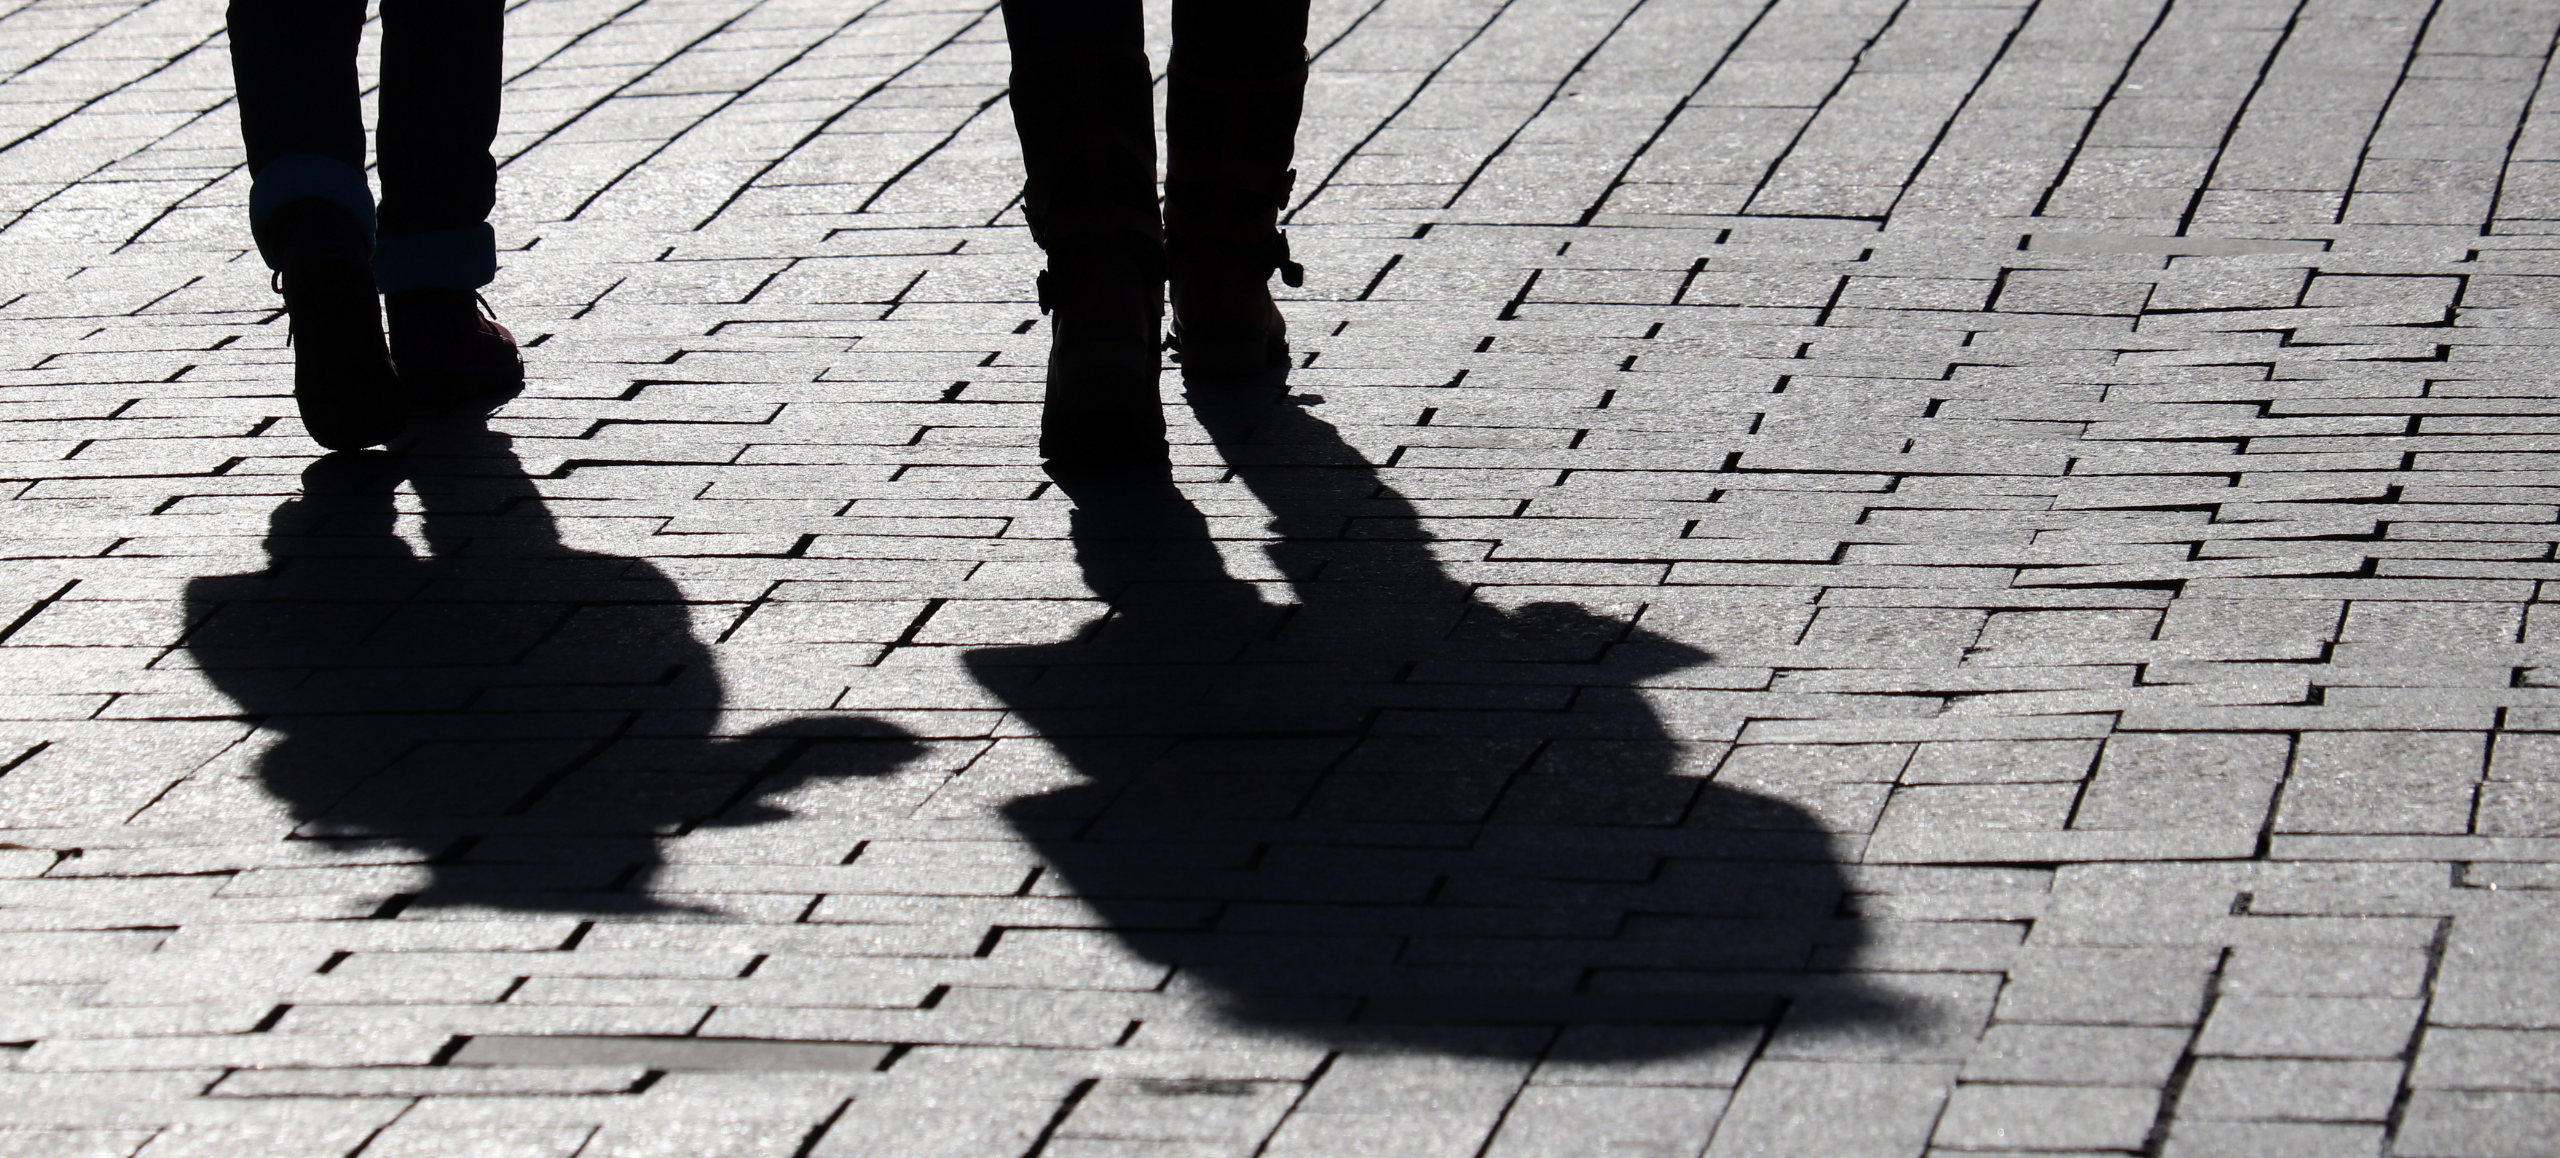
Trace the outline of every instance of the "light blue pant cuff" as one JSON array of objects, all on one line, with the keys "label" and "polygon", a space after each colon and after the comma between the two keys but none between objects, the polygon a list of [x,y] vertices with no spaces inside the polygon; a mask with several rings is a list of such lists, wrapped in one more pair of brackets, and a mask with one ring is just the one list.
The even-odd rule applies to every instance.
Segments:
[{"label": "light blue pant cuff", "polygon": [[250,198],[250,220],[263,257],[270,268],[282,268],[270,249],[262,227],[281,209],[294,201],[316,197],[337,205],[349,214],[369,238],[374,233],[376,221],[373,198],[363,172],[335,158],[314,154],[295,154],[277,158],[265,165],[253,180]]},{"label": "light blue pant cuff", "polygon": [[377,286],[385,294],[420,288],[476,289],[493,281],[497,269],[493,228],[485,222],[455,228],[377,238],[372,260]]}]

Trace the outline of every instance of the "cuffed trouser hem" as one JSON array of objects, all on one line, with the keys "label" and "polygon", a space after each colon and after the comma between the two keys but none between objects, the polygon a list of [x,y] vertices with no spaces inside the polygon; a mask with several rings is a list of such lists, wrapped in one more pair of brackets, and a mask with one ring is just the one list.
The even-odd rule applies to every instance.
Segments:
[{"label": "cuffed trouser hem", "polygon": [[493,281],[497,269],[494,230],[485,222],[454,228],[378,237],[372,259],[377,286],[384,294],[423,288],[476,289]]},{"label": "cuffed trouser hem", "polygon": [[373,196],[363,172],[340,160],[320,154],[305,153],[281,156],[263,166],[253,179],[250,197],[250,222],[262,257],[270,269],[283,269],[263,228],[277,212],[295,201],[316,197],[342,208],[369,239],[375,233],[376,221]]}]

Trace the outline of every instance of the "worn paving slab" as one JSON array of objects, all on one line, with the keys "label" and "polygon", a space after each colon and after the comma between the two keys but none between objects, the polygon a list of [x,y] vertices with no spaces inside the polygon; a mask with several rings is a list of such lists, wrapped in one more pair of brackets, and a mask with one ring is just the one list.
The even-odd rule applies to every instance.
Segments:
[{"label": "worn paving slab", "polygon": [[15,1155],[968,1156],[2289,1154],[2475,1158],[2560,1154],[2560,619],[2539,610],[2560,540],[2560,7],[2528,0],[1318,0],[1292,242],[1308,266],[1286,380],[1188,384],[1168,372],[1169,480],[1050,478],[1033,452],[1042,350],[993,10],[915,0],[538,0],[512,12],[496,308],[528,343],[532,381],[492,414],[429,414],[397,449],[320,459],[293,417],[284,324],[253,254],[219,6],[195,0],[39,0],[0,13],[0,1096],[0,1151]]}]

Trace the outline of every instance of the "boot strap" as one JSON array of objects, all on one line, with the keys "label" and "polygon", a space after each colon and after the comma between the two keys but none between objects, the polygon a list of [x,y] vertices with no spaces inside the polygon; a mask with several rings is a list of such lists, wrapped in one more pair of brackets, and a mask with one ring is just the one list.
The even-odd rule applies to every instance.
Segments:
[{"label": "boot strap", "polygon": [[1236,242],[1223,255],[1212,249],[1207,253],[1177,240],[1173,246],[1176,269],[1215,269],[1231,272],[1242,270],[1266,278],[1276,271],[1287,286],[1297,288],[1304,285],[1305,267],[1293,260],[1286,231],[1273,230],[1258,241],[1248,240]]},{"label": "boot strap", "polygon": [[1227,245],[1229,252],[1252,255],[1245,260],[1259,263],[1265,276],[1276,270],[1288,287],[1302,287],[1305,268],[1293,260],[1287,235],[1269,224],[1288,205],[1298,173],[1294,168],[1274,173],[1269,186],[1267,209],[1273,215],[1258,222],[1242,221],[1221,222],[1185,211],[1198,185],[1168,177],[1167,225],[1173,248],[1193,250]]},{"label": "boot strap", "polygon": [[[1036,299],[1042,314],[1046,315],[1086,292],[1096,276],[1104,276],[1087,264],[1092,258],[1090,254],[1069,257],[1066,271],[1058,270],[1059,255],[1054,249],[1050,255],[1050,267],[1035,275]],[[1134,264],[1138,284],[1153,283],[1160,288],[1166,277],[1166,256],[1160,243],[1130,243],[1126,255]]]}]

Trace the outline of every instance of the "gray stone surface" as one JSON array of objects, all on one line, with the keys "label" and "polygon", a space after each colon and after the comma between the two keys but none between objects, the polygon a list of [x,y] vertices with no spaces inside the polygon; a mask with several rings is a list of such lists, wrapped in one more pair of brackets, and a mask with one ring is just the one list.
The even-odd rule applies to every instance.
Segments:
[{"label": "gray stone surface", "polygon": [[294,418],[283,320],[253,252],[220,7],[172,0],[33,1],[0,13],[0,1154],[34,1156],[1677,1156],[2334,1155],[2481,1158],[2560,1153],[2560,650],[2545,599],[2560,570],[2560,87],[2546,82],[2560,7],[2503,0],[1513,0],[1319,0],[1290,234],[1309,284],[1286,294],[1295,364],[1263,383],[1164,382],[1175,466],[1161,487],[1050,477],[1034,455],[1042,354],[997,15],[985,4],[532,0],[511,12],[495,308],[528,343],[530,382],[491,414],[427,413],[397,449],[321,461]]}]

